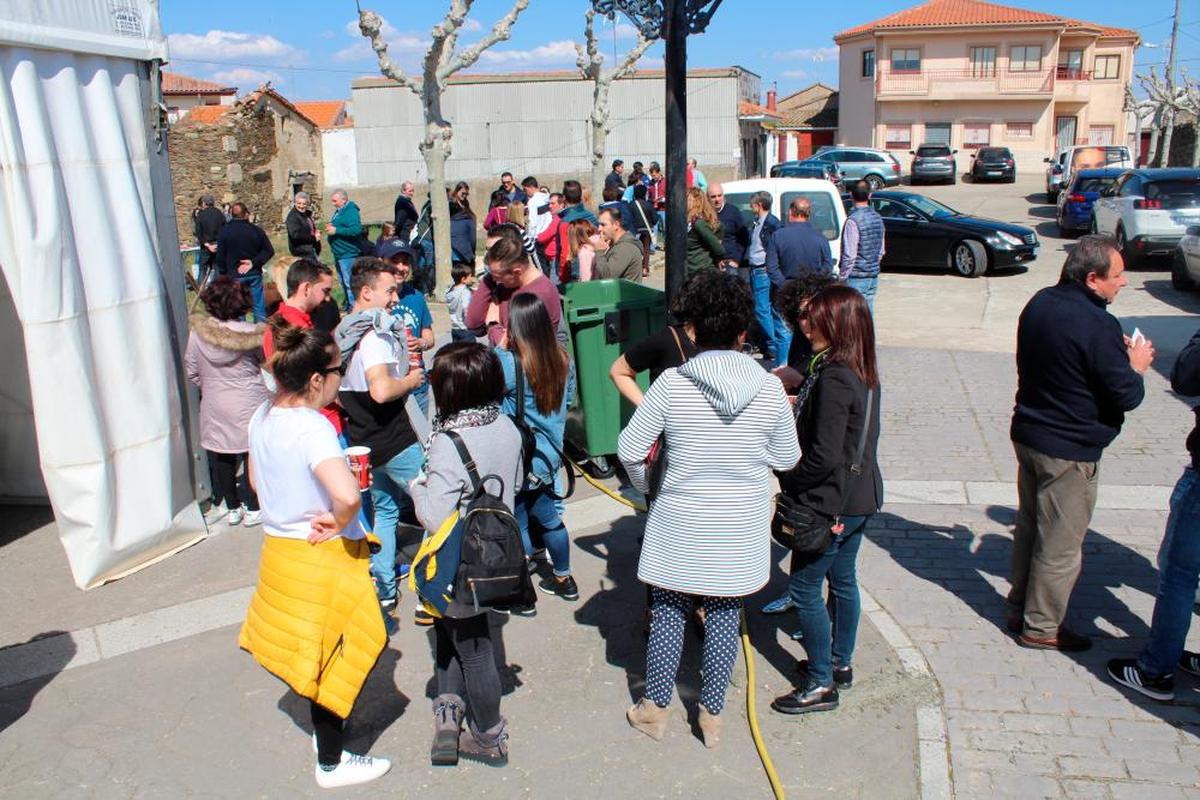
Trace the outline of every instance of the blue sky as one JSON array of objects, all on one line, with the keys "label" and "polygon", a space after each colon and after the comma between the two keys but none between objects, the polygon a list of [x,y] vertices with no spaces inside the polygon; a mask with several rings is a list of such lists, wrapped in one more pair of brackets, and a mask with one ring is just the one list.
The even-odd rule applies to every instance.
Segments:
[{"label": "blue sky", "polygon": [[[175,71],[238,86],[243,92],[268,79],[288,97],[305,100],[348,98],[350,81],[358,75],[377,75],[373,54],[357,30],[354,0],[203,0],[162,0],[161,13]],[[916,4],[891,0],[857,0],[839,11],[820,3],[798,3],[792,0],[724,0],[705,34],[689,38],[689,66],[697,67],[740,65],[762,75],[764,91],[775,82],[782,95],[817,81],[837,86],[837,52],[831,37],[837,32]],[[514,27],[512,38],[484,54],[472,70],[493,72],[574,68],[574,41],[581,41],[587,0],[533,0]],[[1137,68],[1165,62],[1173,0],[1047,0],[1013,5],[1138,30],[1147,45],[1137,51]],[[445,0],[362,0],[387,21],[391,55],[404,67],[416,70],[431,28],[449,7]],[[1200,75],[1200,1],[1185,0],[1178,49],[1179,66]],[[507,11],[511,0],[477,0],[459,42],[469,45]],[[614,24],[604,21],[597,28],[609,59],[632,48],[637,34],[621,17]],[[661,66],[661,45],[654,46],[642,61],[644,66]]]}]

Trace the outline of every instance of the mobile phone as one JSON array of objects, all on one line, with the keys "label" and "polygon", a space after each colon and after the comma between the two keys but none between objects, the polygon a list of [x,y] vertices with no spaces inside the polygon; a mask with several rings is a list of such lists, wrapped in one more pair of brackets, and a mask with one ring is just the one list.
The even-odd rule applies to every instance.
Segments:
[{"label": "mobile phone", "polygon": [[1136,327],[1130,337],[1131,345],[1136,346],[1142,343],[1144,343],[1145,339],[1139,328]]}]

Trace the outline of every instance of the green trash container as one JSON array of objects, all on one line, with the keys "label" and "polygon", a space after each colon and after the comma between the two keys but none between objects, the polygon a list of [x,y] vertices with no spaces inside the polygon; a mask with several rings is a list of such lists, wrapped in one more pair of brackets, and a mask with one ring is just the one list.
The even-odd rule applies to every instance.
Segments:
[{"label": "green trash container", "polygon": [[[663,291],[625,280],[600,280],[569,284],[565,292],[564,305],[575,361],[577,377],[577,400],[567,417],[566,442],[590,462],[594,472],[600,476],[611,475],[616,466],[617,439],[621,430],[633,414],[634,407],[619,394],[608,375],[611,364],[629,348],[666,324],[665,295]],[[648,376],[642,373],[637,379],[644,391],[648,386]]]}]

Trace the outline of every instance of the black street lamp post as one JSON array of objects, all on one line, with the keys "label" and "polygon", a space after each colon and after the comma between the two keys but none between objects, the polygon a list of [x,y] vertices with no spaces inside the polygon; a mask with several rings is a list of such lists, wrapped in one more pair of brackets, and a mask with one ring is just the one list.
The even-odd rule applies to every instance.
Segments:
[{"label": "black street lamp post", "polygon": [[686,101],[687,37],[689,33],[702,33],[722,0],[591,0],[596,12],[611,19],[617,11],[628,17],[647,38],[665,40],[665,175],[667,183],[666,246],[666,287],[668,303],[673,301],[685,279],[686,240],[687,236],[686,201],[687,122]]}]

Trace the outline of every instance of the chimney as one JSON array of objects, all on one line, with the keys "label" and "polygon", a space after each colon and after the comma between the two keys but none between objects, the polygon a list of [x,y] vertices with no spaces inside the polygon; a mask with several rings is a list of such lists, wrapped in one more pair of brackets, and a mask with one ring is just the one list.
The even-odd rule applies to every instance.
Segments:
[{"label": "chimney", "polygon": [[767,109],[773,112],[777,110],[777,93],[775,88],[767,90],[767,103],[766,105]]}]

